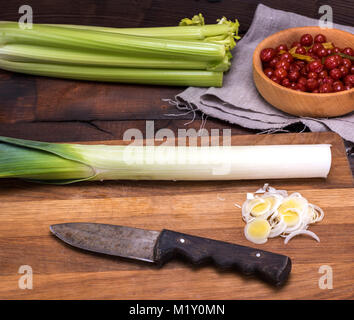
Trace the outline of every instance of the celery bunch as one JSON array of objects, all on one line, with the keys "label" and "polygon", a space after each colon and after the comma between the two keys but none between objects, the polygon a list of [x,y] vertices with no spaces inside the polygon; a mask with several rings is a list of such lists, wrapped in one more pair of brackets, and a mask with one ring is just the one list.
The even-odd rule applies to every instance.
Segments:
[{"label": "celery bunch", "polygon": [[0,68],[10,71],[36,75],[84,80],[166,85],[197,86],[222,86],[223,73],[229,69],[232,56],[230,51],[235,47],[238,36],[238,21],[232,22],[223,17],[216,24],[206,25],[201,14],[190,19],[186,18],[181,21],[179,26],[173,27],[133,28],[114,28],[74,25],[34,24],[32,29],[21,29],[16,22],[0,21]]}]

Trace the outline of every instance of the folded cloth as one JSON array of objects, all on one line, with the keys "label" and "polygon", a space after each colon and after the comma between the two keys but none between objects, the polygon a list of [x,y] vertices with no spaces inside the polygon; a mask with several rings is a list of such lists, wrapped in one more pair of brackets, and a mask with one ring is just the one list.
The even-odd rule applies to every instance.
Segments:
[{"label": "folded cloth", "polygon": [[[224,75],[224,83],[222,88],[208,88],[190,87],[175,97],[180,104],[200,111],[207,115],[249,128],[272,132],[292,124],[301,122],[314,132],[330,130],[336,132],[347,141],[354,142],[354,112],[344,116],[331,118],[313,118],[292,116],[273,107],[260,96],[253,82],[252,67],[252,57],[254,49],[263,39],[278,31],[294,27],[311,26],[318,26],[318,20],[292,13],[273,9],[260,4],[256,10],[252,24],[245,36],[239,41],[233,53],[234,57],[230,70]],[[334,24],[332,27],[354,33],[353,27]]]}]

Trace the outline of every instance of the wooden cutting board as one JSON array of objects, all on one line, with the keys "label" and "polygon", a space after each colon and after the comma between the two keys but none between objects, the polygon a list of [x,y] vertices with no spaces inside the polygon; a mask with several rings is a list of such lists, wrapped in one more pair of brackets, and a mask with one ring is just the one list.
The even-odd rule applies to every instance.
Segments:
[{"label": "wooden cutting board", "polygon": [[[354,195],[353,180],[341,138],[333,133],[292,134],[237,136],[232,137],[232,145],[332,143],[332,167],[328,179],[306,179],[262,181],[174,182],[115,181],[83,183],[66,186],[49,186],[14,180],[0,180],[0,299],[344,299],[353,298],[354,261],[353,257],[354,211]],[[155,230],[168,229],[259,248],[291,256],[293,263],[291,276],[284,288],[276,289],[254,278],[248,278],[233,272],[217,270],[210,266],[195,267],[185,262],[172,261],[162,268],[150,264],[85,252],[66,245],[50,234],[49,229],[50,224],[83,221],[131,226]],[[256,245],[246,240],[243,234],[244,223],[241,218],[241,211],[237,206],[243,203],[247,192],[254,192],[267,181],[274,187],[299,192],[311,202],[325,209],[324,221],[310,227],[321,239],[320,243],[306,236],[298,236],[285,245],[281,237],[270,239],[265,245]],[[32,267],[33,289],[19,289],[19,283],[22,276],[20,267],[25,265]],[[329,269],[333,276],[333,289],[319,287],[320,278],[329,274]],[[105,141],[112,145],[120,141]]]}]

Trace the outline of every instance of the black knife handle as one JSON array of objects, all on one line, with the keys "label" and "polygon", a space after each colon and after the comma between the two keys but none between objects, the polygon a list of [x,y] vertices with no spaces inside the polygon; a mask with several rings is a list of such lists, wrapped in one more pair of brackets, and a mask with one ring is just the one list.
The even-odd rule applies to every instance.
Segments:
[{"label": "black knife handle", "polygon": [[223,268],[234,268],[246,275],[250,275],[254,274],[273,285],[280,286],[286,281],[291,270],[291,262],[290,258],[286,256],[249,247],[237,245],[230,243],[189,235],[168,230],[162,230],[155,247],[155,262],[164,263],[176,256],[182,256],[195,264],[199,264],[210,260],[214,261],[217,266]]}]

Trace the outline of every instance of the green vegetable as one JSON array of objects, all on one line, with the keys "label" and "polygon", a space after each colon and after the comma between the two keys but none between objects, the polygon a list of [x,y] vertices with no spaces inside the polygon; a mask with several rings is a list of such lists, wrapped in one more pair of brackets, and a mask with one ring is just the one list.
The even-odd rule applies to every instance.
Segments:
[{"label": "green vegetable", "polygon": [[225,58],[220,61],[211,62],[194,60],[182,60],[163,58],[153,58],[146,56],[128,56],[87,51],[83,52],[60,48],[38,46],[25,44],[8,44],[0,48],[0,59],[18,62],[26,62],[59,64],[91,66],[121,67],[132,68],[170,69],[203,70],[226,71],[230,65],[229,59]]},{"label": "green vegetable", "polygon": [[122,68],[88,66],[68,65],[60,65],[40,63],[29,63],[8,61],[0,59],[0,68],[11,71],[44,76],[93,81],[116,82],[159,85],[190,86],[203,86],[207,87],[212,86],[218,87],[222,86],[223,73],[219,71],[191,70],[150,69]]},{"label": "green vegetable", "polygon": [[232,22],[224,18],[220,19],[217,24],[205,25],[201,14],[190,19],[183,19],[178,27],[132,28],[113,28],[89,26],[34,24],[32,29],[20,29],[17,22],[0,21],[0,68],[10,71],[45,76],[97,81],[123,82],[145,84],[196,86],[221,86],[223,73],[230,68],[231,50],[235,45],[238,38],[238,21]]},{"label": "green vegetable", "polygon": [[84,50],[91,50],[109,53],[144,56],[175,59],[177,58],[192,59],[204,61],[209,61],[222,60],[225,55],[225,47],[214,43],[206,43],[198,41],[187,41],[164,39],[160,39],[149,37],[103,32],[92,30],[75,29],[46,25],[33,25],[33,29],[20,29],[17,22],[0,22],[0,42],[2,45],[19,43],[24,44]]},{"label": "green vegetable", "polygon": [[238,35],[239,23],[236,19],[234,22],[228,20],[224,17],[218,20],[218,24],[205,24],[203,16],[200,14],[195,16],[191,19],[187,18],[181,20],[180,25],[176,27],[163,27],[141,28],[117,28],[107,27],[91,26],[73,25],[57,24],[52,26],[64,27],[73,29],[90,30],[105,32],[125,34],[147,37],[178,40],[201,40],[205,42],[226,43],[231,50],[236,45],[235,40],[241,39]]},{"label": "green vegetable", "polygon": [[326,177],[330,169],[331,163],[331,156],[330,145],[287,145],[253,146],[197,147],[173,146],[102,145],[66,144],[50,143],[10,138],[0,136],[0,178],[19,178],[48,183],[65,184],[81,181],[130,179],[129,180],[225,180]]}]

